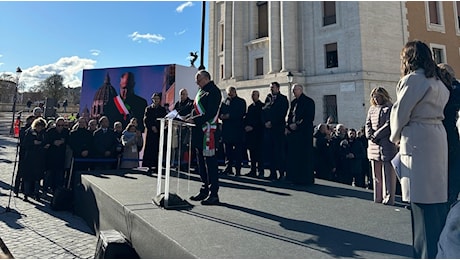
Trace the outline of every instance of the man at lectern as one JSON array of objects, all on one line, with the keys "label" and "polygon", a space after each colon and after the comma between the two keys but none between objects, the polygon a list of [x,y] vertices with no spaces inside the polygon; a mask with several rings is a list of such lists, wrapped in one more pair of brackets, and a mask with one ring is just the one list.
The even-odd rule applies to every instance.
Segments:
[{"label": "man at lectern", "polygon": [[204,70],[199,70],[195,76],[195,81],[199,88],[198,92],[194,101],[194,108],[190,114],[186,117],[186,121],[196,125],[192,129],[192,147],[195,149],[196,153],[200,177],[203,184],[199,192],[190,198],[192,201],[201,201],[201,205],[215,205],[219,204],[218,189],[219,189],[218,172],[218,165],[215,150],[216,146],[215,133],[217,125],[218,114],[222,96],[220,90],[211,79],[210,73]]}]

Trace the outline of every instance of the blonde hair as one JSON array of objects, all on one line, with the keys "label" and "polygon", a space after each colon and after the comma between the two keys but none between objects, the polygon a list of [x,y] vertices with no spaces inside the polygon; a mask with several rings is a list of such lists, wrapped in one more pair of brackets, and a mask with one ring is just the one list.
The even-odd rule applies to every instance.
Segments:
[{"label": "blonde hair", "polygon": [[383,97],[384,103],[387,103],[391,101],[391,98],[389,94],[385,88],[381,87],[377,87],[373,89],[370,94],[370,104],[373,106],[379,105],[374,101],[373,96],[374,94],[379,95]]},{"label": "blonde hair", "polygon": [[46,128],[47,123],[46,122],[43,118],[40,117],[36,119],[32,122],[31,127],[31,128],[35,130],[38,126],[43,126],[41,127]]}]

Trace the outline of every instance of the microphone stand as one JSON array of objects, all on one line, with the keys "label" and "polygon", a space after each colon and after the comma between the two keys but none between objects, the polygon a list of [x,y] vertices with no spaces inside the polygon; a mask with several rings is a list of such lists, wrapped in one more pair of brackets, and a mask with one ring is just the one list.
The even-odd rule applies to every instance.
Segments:
[{"label": "microphone stand", "polygon": [[[14,160],[14,164],[13,169],[11,181],[9,195],[8,204],[3,213],[12,212],[12,210],[10,207],[12,195],[14,187],[14,182],[15,176],[18,160],[19,151],[20,143],[20,137],[18,137],[17,140],[16,151]],[[14,212],[20,215],[22,215],[18,212],[16,211]]]}]

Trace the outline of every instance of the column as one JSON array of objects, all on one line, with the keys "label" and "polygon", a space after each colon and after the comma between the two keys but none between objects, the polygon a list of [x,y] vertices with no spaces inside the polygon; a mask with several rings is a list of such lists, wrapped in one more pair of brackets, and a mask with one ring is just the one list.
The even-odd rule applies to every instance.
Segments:
[{"label": "column", "polygon": [[[218,43],[218,39],[215,37],[209,37],[208,48],[208,54],[209,56],[207,70],[211,73],[212,77],[218,75],[218,66],[217,69],[215,64],[218,64],[219,59],[218,54],[218,48],[216,47]],[[209,35],[217,35],[218,22],[217,18],[215,14],[217,5],[218,4],[214,2],[210,2],[208,6],[209,6]],[[200,64],[196,64],[195,65],[198,69],[199,65]]]},{"label": "column", "polygon": [[243,80],[244,68],[244,61],[245,53],[244,39],[243,35],[247,32],[248,28],[248,24],[244,18],[244,7],[247,7],[247,2],[243,1],[232,1],[233,7],[232,16],[233,14],[232,39],[232,78],[239,80]]},{"label": "column", "polygon": [[232,75],[232,30],[234,21],[232,21],[232,2],[227,0],[224,4],[224,58],[223,56],[224,62],[223,61],[224,68],[224,72],[223,79],[229,79]]},{"label": "column", "polygon": [[282,1],[281,4],[281,52],[282,72],[293,71],[298,71],[298,66],[297,62],[298,60],[299,50],[298,41],[297,41],[299,33],[297,29],[298,19],[298,2],[288,1]]},{"label": "column", "polygon": [[280,28],[281,30],[280,23],[280,2],[276,1],[269,1],[268,4],[269,41],[269,74],[278,73],[281,69],[281,33]]}]

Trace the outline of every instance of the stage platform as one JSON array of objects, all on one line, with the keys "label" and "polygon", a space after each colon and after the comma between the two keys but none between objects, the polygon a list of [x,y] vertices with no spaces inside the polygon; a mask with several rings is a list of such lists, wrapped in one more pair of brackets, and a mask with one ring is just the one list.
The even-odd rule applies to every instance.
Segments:
[{"label": "stage platform", "polygon": [[404,208],[400,202],[395,207],[372,203],[372,191],[317,179],[315,185],[308,187],[293,186],[283,182],[274,182],[246,177],[225,176],[220,179],[221,186],[219,194],[222,205],[216,206],[203,206],[187,199],[198,191],[200,186],[198,175],[181,174],[178,179],[176,173],[171,173],[171,191],[193,204],[193,208],[186,210],[167,210],[159,207],[151,202],[156,193],[157,178],[142,172],[118,170],[114,171],[81,172],[81,184],[75,190],[76,200],[75,211],[87,221],[96,231],[114,229],[123,233],[131,242],[134,248],[141,258],[312,258],[412,258],[410,211]]}]

